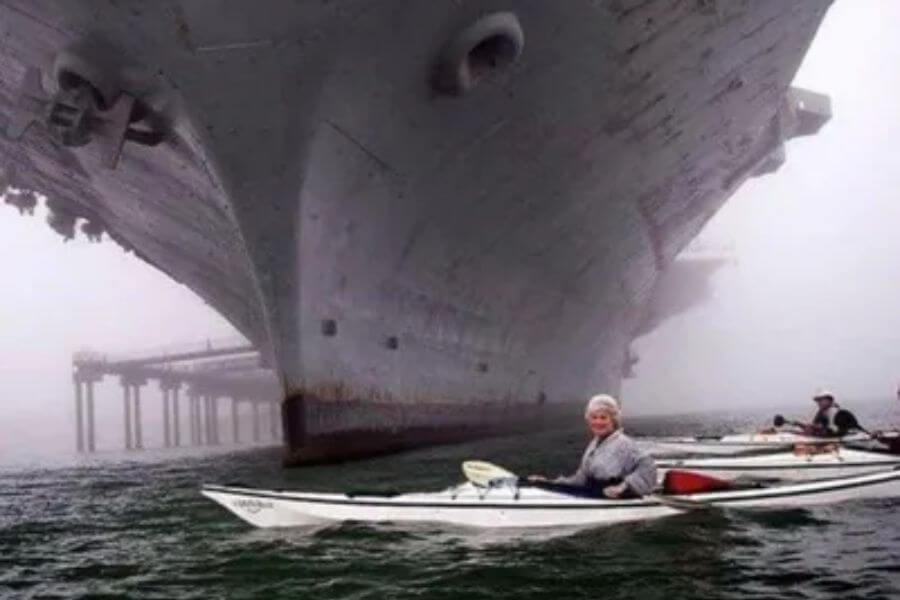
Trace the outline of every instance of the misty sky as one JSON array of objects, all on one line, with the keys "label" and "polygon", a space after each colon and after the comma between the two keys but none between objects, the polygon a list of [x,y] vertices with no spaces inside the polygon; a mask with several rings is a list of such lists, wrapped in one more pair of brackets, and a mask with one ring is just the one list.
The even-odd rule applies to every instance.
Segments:
[{"label": "misty sky", "polygon": [[831,95],[834,117],[817,136],[789,141],[786,164],[773,175],[749,181],[712,220],[698,240],[713,246],[733,244],[736,264],[724,267],[715,276],[713,300],[669,322],[634,345],[642,360],[636,367],[638,379],[627,383],[623,392],[630,405],[644,411],[649,405],[673,405],[673,409],[714,406],[723,403],[795,404],[800,415],[811,412],[810,395],[822,384],[844,398],[888,398],[900,382],[900,43],[894,26],[900,22],[900,2],[892,0],[842,0],[832,5],[794,84]]},{"label": "misty sky", "polygon": [[[776,174],[750,181],[729,202],[700,238],[711,246],[727,248],[735,260],[714,275],[714,295],[709,302],[667,322],[661,328],[636,342],[638,377],[625,383],[623,397],[632,412],[675,412],[723,406],[790,404],[800,415],[811,411],[809,396],[816,386],[828,385],[843,399],[889,397],[900,382],[900,43],[893,26],[900,21],[900,2],[889,0],[841,0],[832,7],[794,84],[830,94],[835,115],[818,136],[790,141],[787,162]],[[233,329],[190,291],[106,240],[97,246],[79,238],[66,244],[46,225],[42,209],[33,217],[20,217],[11,206],[0,206],[0,267],[4,281],[0,304],[0,455],[21,443],[71,449],[73,404],[70,371],[71,353],[84,346],[109,351],[138,349],[236,335]],[[99,393],[97,412],[100,429],[100,447],[120,446],[121,402],[117,385],[110,381]],[[157,434],[148,426],[148,442]]]}]

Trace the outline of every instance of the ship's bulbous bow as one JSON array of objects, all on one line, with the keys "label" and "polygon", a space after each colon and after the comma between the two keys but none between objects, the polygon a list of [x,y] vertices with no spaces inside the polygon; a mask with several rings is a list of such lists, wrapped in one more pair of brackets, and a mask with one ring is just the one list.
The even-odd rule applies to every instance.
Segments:
[{"label": "ship's bulbous bow", "polygon": [[4,174],[15,174],[14,186],[47,194],[58,213],[87,220],[94,235],[105,232],[205,298],[272,358],[282,374],[288,462],[333,459],[538,425],[557,408],[600,390],[616,393],[631,362],[628,343],[666,312],[647,313],[661,274],[744,179],[773,171],[783,161],[785,140],[817,131],[831,113],[826,97],[788,87],[830,1],[587,2],[268,2],[265,10],[244,2],[145,4],[0,0],[2,111],[13,136],[1,140]]}]

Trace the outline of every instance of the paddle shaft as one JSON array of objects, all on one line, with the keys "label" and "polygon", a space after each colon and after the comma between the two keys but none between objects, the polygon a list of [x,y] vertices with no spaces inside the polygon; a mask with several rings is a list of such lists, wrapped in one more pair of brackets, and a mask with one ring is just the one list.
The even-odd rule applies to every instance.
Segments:
[{"label": "paddle shaft", "polygon": [[[776,427],[779,427],[786,424],[801,428],[802,430],[806,431],[810,429],[810,425],[808,424],[797,421],[784,419],[781,415],[776,415],[774,419],[774,423]],[[880,441],[878,436],[875,435],[860,425],[854,416],[848,425],[850,425],[849,429],[855,429],[867,435],[873,440]]]}]

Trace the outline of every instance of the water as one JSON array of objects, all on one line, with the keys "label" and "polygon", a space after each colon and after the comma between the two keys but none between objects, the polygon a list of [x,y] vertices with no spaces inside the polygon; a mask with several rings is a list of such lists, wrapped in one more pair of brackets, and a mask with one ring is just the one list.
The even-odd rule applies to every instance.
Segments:
[{"label": "water", "polygon": [[[518,472],[554,474],[573,470],[585,442],[584,432],[577,428],[527,437],[507,438],[435,449],[341,466],[286,471],[279,468],[277,449],[208,453],[193,452],[98,455],[90,459],[0,466],[0,598],[322,598],[355,599],[408,598],[523,599],[527,598],[732,599],[781,598],[900,598],[900,499],[860,501],[805,510],[696,512],[650,522],[576,531],[505,533],[436,526],[340,524],[315,531],[253,529],[197,494],[200,483],[241,481],[258,486],[329,490],[360,488],[440,489],[458,481],[460,460],[476,457],[496,462]],[[722,432],[761,423],[759,416],[707,416],[631,419],[628,428],[636,433]]]}]

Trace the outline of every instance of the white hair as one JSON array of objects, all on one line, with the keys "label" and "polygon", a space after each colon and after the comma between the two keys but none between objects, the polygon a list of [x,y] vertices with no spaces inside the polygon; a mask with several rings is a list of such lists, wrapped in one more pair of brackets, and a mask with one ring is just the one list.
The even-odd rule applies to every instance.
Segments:
[{"label": "white hair", "polygon": [[617,424],[621,417],[621,410],[618,401],[612,396],[605,394],[599,394],[590,398],[585,409],[586,413],[597,411],[602,411],[608,413]]}]

